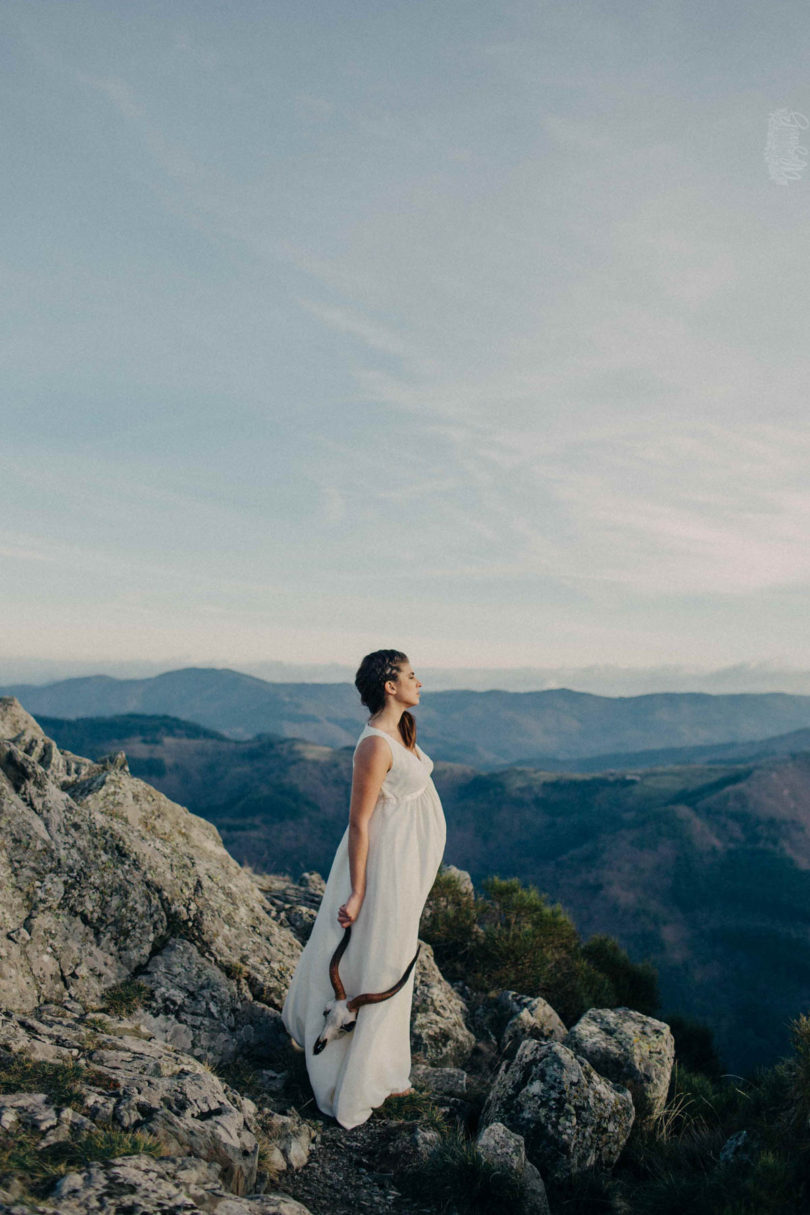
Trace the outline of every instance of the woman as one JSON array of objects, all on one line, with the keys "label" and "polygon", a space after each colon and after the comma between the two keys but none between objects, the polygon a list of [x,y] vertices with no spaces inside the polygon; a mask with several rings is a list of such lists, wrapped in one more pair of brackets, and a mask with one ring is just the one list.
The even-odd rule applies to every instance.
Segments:
[{"label": "woman", "polygon": [[410,1070],[410,1015],[415,972],[390,999],[358,1008],[354,1030],[328,1042],[317,1054],[313,1049],[324,1027],[324,1008],[336,997],[330,977],[330,961],[347,928],[352,928],[349,943],[339,962],[339,976],[348,997],[386,991],[399,982],[416,952],[420,916],[444,853],[445,823],[440,800],[431,777],[433,762],[415,743],[416,724],[409,710],[419,703],[421,685],[404,653],[381,649],[364,657],[354,682],[371,715],[355,746],[349,824],[336,852],[314,928],[297,966],[282,1014],[287,1031],[305,1050],[309,1076],[318,1106],[347,1129],[362,1124],[387,1097],[408,1091]]}]

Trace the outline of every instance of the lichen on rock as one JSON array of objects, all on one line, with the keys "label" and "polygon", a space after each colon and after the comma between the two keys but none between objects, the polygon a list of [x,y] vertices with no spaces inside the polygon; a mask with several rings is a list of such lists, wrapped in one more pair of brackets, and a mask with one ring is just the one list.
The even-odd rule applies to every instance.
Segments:
[{"label": "lichen on rock", "polygon": [[530,1039],[523,1042],[513,1060],[502,1065],[483,1110],[480,1125],[485,1126],[497,1121],[524,1137],[528,1157],[539,1169],[543,1176],[558,1183],[593,1167],[608,1169],[615,1164],[628,1138],[634,1119],[633,1102],[628,1090],[600,1076],[586,1060],[579,1059],[567,1047],[556,1042],[541,1043]]}]

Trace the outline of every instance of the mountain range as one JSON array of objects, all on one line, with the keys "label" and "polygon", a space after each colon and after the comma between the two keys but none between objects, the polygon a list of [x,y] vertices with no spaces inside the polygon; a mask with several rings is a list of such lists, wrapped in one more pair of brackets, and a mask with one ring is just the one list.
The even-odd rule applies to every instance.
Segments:
[{"label": "mountain range", "polygon": [[[659,693],[628,697],[604,697],[562,688],[535,692],[449,690],[425,693],[418,710],[419,727],[437,756],[488,771],[519,763],[549,768],[594,756],[753,741],[810,727],[810,697],[780,693],[707,694],[703,693]],[[105,675],[74,679],[42,686],[22,684],[0,689],[0,694],[16,696],[34,715],[65,718],[109,716],[131,713],[169,715],[197,723],[236,739],[248,739],[264,732],[333,747],[353,745],[367,715],[350,683],[272,683],[228,669],[188,668],[145,679],[115,679]]]},{"label": "mountain range", "polygon": [[[616,937],[635,960],[649,958],[658,969],[665,1014],[679,1013],[710,1023],[727,1065],[738,1072],[772,1060],[787,1047],[789,1019],[807,1011],[810,973],[810,734],[802,730],[749,744],[722,744],[681,752],[674,762],[626,763],[598,773],[545,770],[524,765],[490,771],[441,759],[441,749],[425,738],[422,747],[435,755],[434,779],[449,821],[446,860],[469,871],[477,883],[494,873],[535,884],[571,913],[584,936],[605,932]],[[262,872],[317,870],[325,874],[346,825],[354,744],[337,748],[276,735],[238,741],[196,724],[165,718],[131,716],[67,721],[40,717],[43,728],[63,749],[95,756],[123,749],[133,770],[169,797],[215,823],[230,854]]]}]

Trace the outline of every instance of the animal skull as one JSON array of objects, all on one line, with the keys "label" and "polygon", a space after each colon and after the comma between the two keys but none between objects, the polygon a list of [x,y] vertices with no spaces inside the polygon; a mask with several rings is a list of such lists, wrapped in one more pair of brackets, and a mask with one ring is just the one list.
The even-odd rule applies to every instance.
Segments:
[{"label": "animal skull", "polygon": [[405,985],[416,962],[419,952],[419,948],[399,981],[392,988],[380,993],[367,993],[348,999],[339,974],[339,962],[348,945],[352,929],[348,926],[330,961],[330,978],[335,995],[335,999],[328,1002],[324,1011],[325,1024],[313,1047],[313,1052],[318,1055],[329,1042],[353,1030],[356,1024],[358,1009],[366,1004],[382,1002],[392,997]]}]

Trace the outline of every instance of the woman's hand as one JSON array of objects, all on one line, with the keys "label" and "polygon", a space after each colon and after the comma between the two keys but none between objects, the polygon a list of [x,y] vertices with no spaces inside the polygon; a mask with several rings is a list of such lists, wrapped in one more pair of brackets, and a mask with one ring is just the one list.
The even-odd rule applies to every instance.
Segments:
[{"label": "woman's hand", "polygon": [[355,892],[353,892],[345,904],[341,906],[338,912],[338,920],[342,928],[350,927],[354,922],[358,915],[363,902],[363,895]]}]

